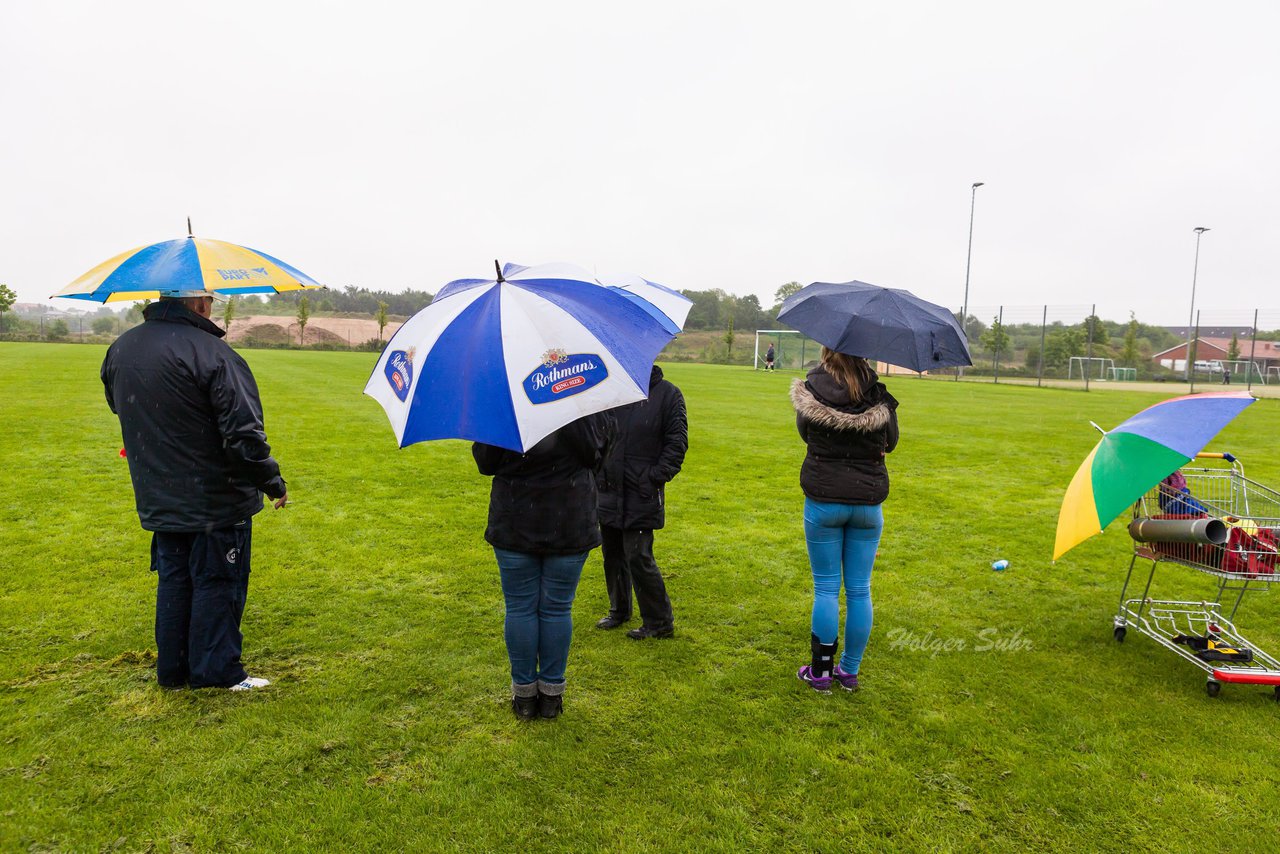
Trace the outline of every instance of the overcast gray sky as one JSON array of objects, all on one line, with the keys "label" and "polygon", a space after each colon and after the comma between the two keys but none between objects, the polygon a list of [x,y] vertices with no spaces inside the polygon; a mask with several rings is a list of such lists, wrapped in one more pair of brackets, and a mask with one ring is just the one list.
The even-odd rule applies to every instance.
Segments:
[{"label": "overcast gray sky", "polygon": [[971,182],[986,182],[978,191],[969,305],[1098,304],[1101,316],[1185,324],[1190,304],[1195,225],[1210,226],[1201,247],[1197,303],[1208,308],[1280,308],[1280,50],[1280,3],[1262,2],[612,3],[34,2],[7,0],[0,10],[0,276],[25,302],[43,299],[97,263],[132,246],[183,236],[189,214],[198,234],[264,249],[331,286],[436,290],[450,279],[487,274],[494,258],[528,264],[561,260],[604,271],[632,271],[672,287],[756,293],[767,306],[781,283],[858,279],[907,289],[958,310],[963,299]]}]

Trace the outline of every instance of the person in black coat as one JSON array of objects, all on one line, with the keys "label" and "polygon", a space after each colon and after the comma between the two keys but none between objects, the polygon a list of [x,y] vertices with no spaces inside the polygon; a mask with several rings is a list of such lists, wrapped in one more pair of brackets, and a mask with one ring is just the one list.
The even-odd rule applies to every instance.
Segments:
[{"label": "person in black coat", "polygon": [[141,526],[152,533],[152,569],[158,576],[156,615],[157,679],[163,687],[224,687],[241,690],[266,686],[266,679],[248,677],[241,663],[243,637],[240,631],[250,570],[252,516],[261,511],[265,493],[277,509],[287,504],[287,488],[265,437],[261,404],[255,380],[246,362],[222,339],[225,333],[210,320],[212,296],[164,297],[144,309],[144,322],[120,336],[107,351],[100,373],[109,407],[118,415]]},{"label": "person in black coat", "polygon": [[473,443],[472,453],[481,474],[493,476],[485,539],[494,547],[505,603],[504,634],[510,663],[514,713],[522,719],[558,717],[562,709],[572,628],[571,610],[583,566],[590,550],[600,545],[595,471],[602,463],[616,428],[612,416],[599,412],[576,420],[545,437],[524,454],[484,443]]},{"label": "person in black coat", "polygon": [[674,635],[673,611],[662,576],[653,555],[653,531],[665,525],[664,487],[680,470],[688,447],[687,414],[682,392],[664,377],[661,368],[653,366],[648,399],[611,410],[618,422],[618,440],[606,464],[599,494],[599,513],[603,545],[604,574],[610,601],[610,612],[596,623],[598,628],[613,629],[631,620],[633,588],[643,625],[628,632],[629,637],[640,640]]},{"label": "person in black coat", "polygon": [[[809,371],[805,381],[794,380],[791,390],[798,432],[808,448],[799,479],[805,496],[804,527],[814,583],[814,599],[811,624],[811,660],[796,675],[819,692],[829,692],[833,681],[850,692],[858,687],[858,674],[872,626],[870,579],[883,526],[882,502],[888,497],[889,480],[884,458],[898,446],[897,402],[863,358],[837,353],[823,346],[820,364]],[[845,651],[838,664],[834,663],[838,645],[839,592],[843,581],[846,595]]]}]

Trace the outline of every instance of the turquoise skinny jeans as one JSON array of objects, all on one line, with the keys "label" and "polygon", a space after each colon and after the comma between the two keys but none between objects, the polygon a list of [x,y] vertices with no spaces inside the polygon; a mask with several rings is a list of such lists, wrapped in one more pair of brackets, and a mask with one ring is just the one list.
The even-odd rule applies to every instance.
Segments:
[{"label": "turquoise skinny jeans", "polygon": [[846,599],[845,646],[840,661],[843,671],[857,674],[870,636],[873,619],[870,583],[873,566],[883,527],[882,505],[851,505],[816,501],[806,497],[804,508],[804,528],[814,582],[814,595],[811,630],[821,643],[828,644],[838,641],[839,619],[839,594],[843,581]]}]

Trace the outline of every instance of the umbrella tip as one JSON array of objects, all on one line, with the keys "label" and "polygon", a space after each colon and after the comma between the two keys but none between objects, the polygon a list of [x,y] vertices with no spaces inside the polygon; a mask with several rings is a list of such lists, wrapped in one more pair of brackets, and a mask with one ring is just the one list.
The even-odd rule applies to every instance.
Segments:
[{"label": "umbrella tip", "polygon": [[505,282],[505,278],[503,276],[501,266],[498,260],[496,258],[494,261],[497,278],[497,282],[500,283]]},{"label": "umbrella tip", "polygon": [[189,215],[187,218],[188,229],[188,233],[189,239],[194,237],[193,232],[191,219]]},{"label": "umbrella tip", "polygon": [[1106,431],[1094,422],[1089,420],[1090,425],[1094,427],[1097,431],[1105,436],[1107,431]]}]

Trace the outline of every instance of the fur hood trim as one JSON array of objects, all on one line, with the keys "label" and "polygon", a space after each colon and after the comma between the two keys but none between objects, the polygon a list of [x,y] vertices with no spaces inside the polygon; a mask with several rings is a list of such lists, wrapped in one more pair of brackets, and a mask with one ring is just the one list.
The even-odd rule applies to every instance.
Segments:
[{"label": "fur hood trim", "polygon": [[794,407],[797,413],[814,423],[829,429],[870,433],[883,429],[888,425],[891,414],[889,407],[883,403],[877,404],[861,412],[855,413],[846,412],[826,405],[819,401],[801,379],[794,379],[791,386],[790,395]]}]

